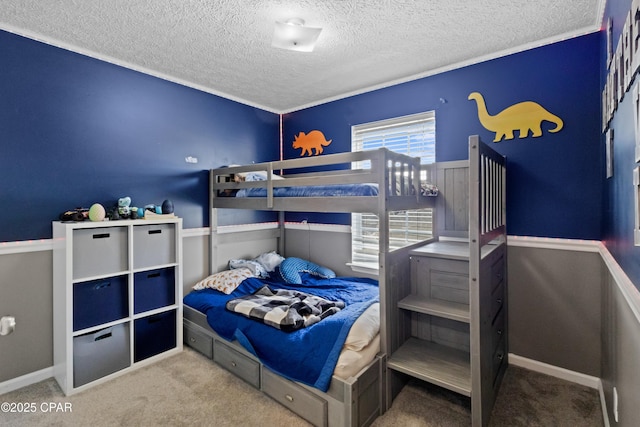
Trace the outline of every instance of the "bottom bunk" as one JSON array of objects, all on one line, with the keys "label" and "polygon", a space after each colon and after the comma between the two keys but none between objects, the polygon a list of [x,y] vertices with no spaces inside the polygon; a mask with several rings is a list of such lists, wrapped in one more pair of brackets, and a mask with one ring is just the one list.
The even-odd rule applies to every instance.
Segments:
[{"label": "bottom bunk", "polygon": [[236,341],[228,341],[220,337],[209,325],[205,314],[185,304],[184,311],[184,342],[188,345],[239,377],[298,415],[316,426],[369,426],[382,411],[382,382],[383,358],[376,354],[373,359],[355,374],[343,379],[333,374],[328,388],[325,392],[301,383],[290,380],[275,373],[264,365],[257,357],[249,352]]},{"label": "bottom bunk", "polygon": [[[314,425],[337,427],[369,426],[384,410],[385,353],[382,347],[380,289],[378,279],[358,277],[343,277],[345,272],[332,257],[323,256],[323,266],[292,255],[284,249],[284,226],[282,222],[212,228],[210,254],[210,275],[196,283],[184,298],[184,342],[197,350]],[[290,329],[291,322],[278,320],[277,312],[254,316],[255,297],[285,296],[280,291],[300,292],[316,298],[345,304],[324,317],[325,303],[318,322],[305,322],[303,327]],[[212,224],[216,224],[216,209],[212,213]],[[266,304],[259,303],[257,312],[261,312]],[[307,253],[307,260],[316,259]]]}]

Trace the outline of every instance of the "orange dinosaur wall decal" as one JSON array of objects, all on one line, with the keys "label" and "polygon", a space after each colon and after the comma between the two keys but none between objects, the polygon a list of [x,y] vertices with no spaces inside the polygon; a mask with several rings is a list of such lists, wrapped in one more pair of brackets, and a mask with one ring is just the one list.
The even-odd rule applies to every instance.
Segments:
[{"label": "orange dinosaur wall decal", "polygon": [[493,142],[498,142],[503,139],[508,140],[514,139],[514,131],[519,130],[519,138],[526,138],[531,130],[533,138],[542,136],[542,130],[541,126],[543,121],[548,121],[557,125],[548,131],[552,133],[559,132],[563,127],[563,120],[559,117],[551,113],[539,104],[532,101],[526,101],[515,104],[507,108],[495,115],[490,115],[487,110],[483,96],[477,92],[473,92],[468,96],[468,100],[476,100],[478,112],[478,117],[481,123],[486,129],[496,133]]},{"label": "orange dinosaur wall decal", "polygon": [[327,146],[331,144],[332,140],[327,141],[323,133],[318,130],[313,130],[306,135],[305,132],[301,132],[294,137],[293,148],[296,149],[302,149],[300,157],[304,156],[306,152],[310,157],[312,154],[312,149],[315,149],[315,155],[323,154],[323,146]]}]

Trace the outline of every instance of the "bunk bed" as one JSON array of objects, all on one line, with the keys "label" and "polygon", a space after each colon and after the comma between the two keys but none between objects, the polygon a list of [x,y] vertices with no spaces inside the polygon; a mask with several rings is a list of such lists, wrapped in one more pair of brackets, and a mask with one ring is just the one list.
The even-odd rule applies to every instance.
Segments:
[{"label": "bunk bed", "polygon": [[[419,158],[412,158],[383,148],[376,150],[335,154],[240,166],[224,167],[210,171],[211,208],[224,208],[301,212],[365,212],[380,215],[396,210],[420,209],[432,205],[432,200],[421,197],[420,174],[422,169]],[[369,169],[350,169],[351,164],[357,162],[370,163]],[[251,180],[237,181],[232,178],[238,176],[253,176]],[[324,169],[319,172],[303,172],[318,167]]]},{"label": "bunk bed", "polygon": [[[379,251],[377,280],[379,305],[379,350],[363,368],[345,378],[334,373],[325,389],[319,388],[276,373],[267,367],[246,342],[231,341],[212,330],[207,313],[185,304],[185,342],[236,374],[315,425],[344,426],[361,426],[371,424],[375,418],[389,408],[393,399],[411,375],[411,370],[403,370],[399,362],[387,370],[387,359],[394,360],[394,356],[410,338],[412,320],[399,302],[412,292],[407,286],[412,282],[412,254],[431,244],[441,243],[435,229],[433,238],[396,250],[389,250],[389,216],[392,211],[432,208],[439,209],[449,200],[421,183],[448,175],[448,168],[461,164],[420,165],[420,160],[382,149],[372,151],[346,153],[214,169],[210,171],[210,210],[211,214],[210,265],[211,273],[225,269],[229,260],[239,257],[255,256],[270,251],[286,255],[283,212],[354,212],[373,213],[379,217]],[[468,223],[476,228],[475,218],[484,218],[484,212],[495,210],[494,198],[481,197],[476,210],[475,205],[476,183],[486,194],[492,194],[501,184],[486,190],[486,181],[493,179],[493,174],[481,165],[487,154],[479,155],[483,160],[475,160],[475,154],[470,153],[471,162],[464,161],[470,186],[468,192],[471,202],[464,207],[464,212],[473,212]],[[249,227],[218,226],[218,209],[245,209],[278,211],[279,222]],[[485,265],[476,249],[499,241],[504,233],[504,227],[496,229],[493,214],[489,223],[483,219],[480,224],[487,229],[473,244],[467,244],[470,263],[475,270],[476,257],[481,271]],[[470,137],[470,145],[495,153],[475,137]],[[336,186],[329,191],[339,196],[327,196],[315,191],[321,186]],[[358,170],[350,168],[353,162],[368,162],[371,168]],[[475,376],[475,355],[471,354],[469,371]],[[472,272],[473,280],[484,281],[484,272],[478,277]],[[480,403],[484,409],[493,403],[485,399]],[[296,192],[286,197],[279,196],[293,188]],[[237,193],[255,193],[260,193],[241,198]],[[297,192],[302,188],[311,189],[311,194]],[[472,394],[472,406],[477,406],[473,401],[480,393]],[[344,186],[357,188],[354,192]]]}]

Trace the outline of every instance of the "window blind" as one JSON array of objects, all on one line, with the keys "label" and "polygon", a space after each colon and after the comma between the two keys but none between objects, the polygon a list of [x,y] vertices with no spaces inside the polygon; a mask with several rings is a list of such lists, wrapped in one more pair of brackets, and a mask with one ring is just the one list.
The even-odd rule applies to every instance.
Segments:
[{"label": "window blind", "polygon": [[[421,164],[435,163],[435,112],[430,111],[422,113],[352,126],[352,151],[372,150],[383,147],[399,153],[421,158]],[[432,235],[433,223],[433,213],[431,209],[400,211],[391,213],[389,220],[389,249],[394,250],[425,239]],[[352,263],[378,269],[379,236],[378,231],[378,217],[372,214],[364,213],[353,213],[352,218]],[[358,169],[366,169],[371,167],[369,161],[353,163],[352,167]]]}]

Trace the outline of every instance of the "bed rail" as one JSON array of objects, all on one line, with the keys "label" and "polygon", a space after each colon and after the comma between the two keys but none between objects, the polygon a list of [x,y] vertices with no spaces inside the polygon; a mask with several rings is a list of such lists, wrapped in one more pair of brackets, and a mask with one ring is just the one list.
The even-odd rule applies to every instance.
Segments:
[{"label": "bed rail", "polygon": [[[212,169],[210,172],[211,208],[259,209],[264,210],[290,211],[345,212],[366,212],[379,213],[386,210],[413,209],[430,206],[433,202],[420,195],[420,185],[423,169],[429,178],[431,169],[421,166],[420,159],[396,153],[385,148],[375,150],[343,153]],[[378,188],[378,196],[349,196],[331,197],[331,202],[327,204],[327,197],[292,197],[280,198],[274,196],[274,189],[281,187],[302,187],[335,184],[376,184]],[[225,191],[231,192],[246,188],[266,188],[266,197],[239,198],[231,197],[223,197]],[[238,174],[254,172],[266,175],[266,180],[262,181],[234,182],[233,177]],[[370,169],[350,169],[354,162],[370,162]],[[304,172],[309,169],[318,167],[329,168],[320,172]],[[274,173],[280,174],[274,179]],[[281,176],[287,179],[277,179]]]},{"label": "bed rail", "polygon": [[481,142],[478,136],[469,136],[469,175],[476,181],[472,183],[469,197],[470,209],[472,213],[470,217],[473,222],[478,221],[478,224],[470,224],[470,240],[477,239],[480,247],[501,236],[506,234],[506,158],[487,145]]},{"label": "bed rail", "polygon": [[[506,217],[506,159],[488,146],[481,142],[478,136],[470,136],[469,141],[469,207],[470,211],[469,236],[469,277],[471,372],[472,389],[471,402],[473,426],[487,426],[497,392],[505,372],[507,363],[501,363],[508,349],[508,334],[507,284]],[[505,325],[500,328],[503,338],[493,347],[482,348],[482,343],[491,342],[499,326],[495,323],[498,315],[494,312],[494,301],[502,305],[501,310]]]}]

